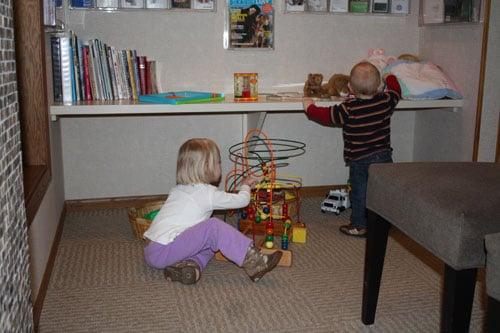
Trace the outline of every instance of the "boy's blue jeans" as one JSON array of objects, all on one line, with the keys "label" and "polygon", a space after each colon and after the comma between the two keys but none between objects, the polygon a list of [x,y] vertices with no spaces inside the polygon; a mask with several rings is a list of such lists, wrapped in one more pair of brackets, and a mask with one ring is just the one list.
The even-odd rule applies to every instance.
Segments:
[{"label": "boy's blue jeans", "polygon": [[351,217],[351,225],[357,228],[367,228],[366,211],[366,197],[368,177],[368,171],[370,164],[379,163],[392,163],[392,151],[384,151],[379,153],[378,153],[361,160],[353,161],[349,163],[349,174],[351,186],[351,190],[350,197],[352,210]]}]

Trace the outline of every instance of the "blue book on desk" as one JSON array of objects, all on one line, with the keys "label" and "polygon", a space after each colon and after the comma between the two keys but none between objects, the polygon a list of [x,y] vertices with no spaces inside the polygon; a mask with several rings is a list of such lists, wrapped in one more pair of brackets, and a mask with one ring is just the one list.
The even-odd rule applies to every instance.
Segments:
[{"label": "blue book on desk", "polygon": [[189,91],[174,91],[176,92],[157,93],[159,94],[141,95],[139,97],[139,101],[143,103],[164,104],[171,104],[175,105],[184,104],[207,103],[215,102],[219,102],[224,100],[224,94],[220,93],[203,92]]}]

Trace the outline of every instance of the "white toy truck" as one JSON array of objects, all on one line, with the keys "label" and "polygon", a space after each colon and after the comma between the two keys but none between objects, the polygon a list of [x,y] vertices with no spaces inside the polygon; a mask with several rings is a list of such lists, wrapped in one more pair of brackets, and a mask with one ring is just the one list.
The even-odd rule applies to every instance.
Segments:
[{"label": "white toy truck", "polygon": [[321,205],[321,210],[323,213],[328,212],[332,212],[338,215],[344,210],[350,207],[350,203],[349,194],[344,188],[339,190],[330,190],[323,201]]}]

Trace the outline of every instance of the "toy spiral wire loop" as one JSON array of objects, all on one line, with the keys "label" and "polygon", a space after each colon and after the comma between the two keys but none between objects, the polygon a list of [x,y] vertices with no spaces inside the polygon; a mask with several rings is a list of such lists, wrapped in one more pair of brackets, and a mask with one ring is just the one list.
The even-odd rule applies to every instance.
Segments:
[{"label": "toy spiral wire loop", "polygon": [[299,177],[284,175],[277,175],[276,170],[281,167],[285,167],[289,165],[286,160],[290,158],[300,156],[305,153],[305,143],[288,139],[270,138],[263,132],[258,129],[250,129],[246,135],[244,141],[236,144],[229,148],[229,158],[234,164],[233,168],[226,177],[225,182],[226,191],[234,191],[245,177],[262,178],[262,183],[272,187],[278,185],[282,182],[287,183],[294,183],[300,186],[301,181]]}]

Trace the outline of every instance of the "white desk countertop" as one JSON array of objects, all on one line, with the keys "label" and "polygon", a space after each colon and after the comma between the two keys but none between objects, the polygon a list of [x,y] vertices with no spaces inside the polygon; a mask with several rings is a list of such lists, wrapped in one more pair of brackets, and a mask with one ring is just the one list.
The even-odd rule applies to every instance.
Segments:
[{"label": "white desk countertop", "polygon": [[[147,104],[129,100],[80,102],[71,104],[55,104],[50,106],[50,113],[52,120],[56,121],[58,117],[78,117],[114,115],[116,116],[139,115],[181,114],[240,113],[283,112],[303,112],[302,101],[267,101],[265,95],[260,95],[258,102],[235,102],[232,95],[226,95],[225,101],[213,103],[185,104],[178,105],[162,104]],[[455,111],[459,108],[463,106],[463,100],[425,100],[417,101],[401,100],[398,104],[396,110],[406,110],[413,111],[417,110],[451,108]],[[336,104],[342,101],[318,101],[316,105],[327,106]]]}]

